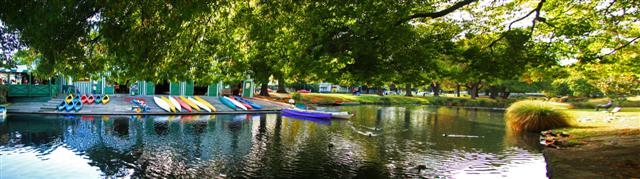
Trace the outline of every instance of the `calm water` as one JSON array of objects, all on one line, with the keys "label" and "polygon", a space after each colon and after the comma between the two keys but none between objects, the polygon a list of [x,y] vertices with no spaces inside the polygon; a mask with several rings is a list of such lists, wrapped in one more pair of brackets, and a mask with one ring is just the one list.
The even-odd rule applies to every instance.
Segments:
[{"label": "calm water", "polygon": [[356,116],[350,120],[316,121],[293,119],[273,114],[261,115],[173,116],[111,116],[85,116],[71,117],[46,115],[9,115],[0,125],[0,178],[92,178],[115,177],[260,178],[403,178],[407,177],[450,178],[546,178],[546,164],[533,141],[513,136],[505,130],[502,112],[426,107],[351,106],[331,109],[355,112]]}]

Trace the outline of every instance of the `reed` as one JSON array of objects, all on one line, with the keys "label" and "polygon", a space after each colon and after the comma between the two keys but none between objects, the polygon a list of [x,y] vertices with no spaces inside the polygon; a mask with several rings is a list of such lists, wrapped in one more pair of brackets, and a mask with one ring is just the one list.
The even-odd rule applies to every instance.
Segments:
[{"label": "reed", "polygon": [[561,110],[561,106],[555,105],[551,103],[540,101],[524,100],[512,104],[508,109],[507,107],[506,116],[507,126],[516,131],[537,132],[550,129],[568,127],[575,123],[572,116],[565,111]]}]

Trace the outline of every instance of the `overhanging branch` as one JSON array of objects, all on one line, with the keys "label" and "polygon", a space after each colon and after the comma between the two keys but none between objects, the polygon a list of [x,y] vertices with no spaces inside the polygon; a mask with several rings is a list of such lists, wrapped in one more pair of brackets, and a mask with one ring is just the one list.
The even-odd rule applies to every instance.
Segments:
[{"label": "overhanging branch", "polygon": [[429,17],[432,18],[436,18],[444,16],[456,10],[474,2],[479,1],[477,0],[463,0],[443,10],[435,12],[428,12],[416,13],[406,18],[400,19],[395,25],[399,25],[413,19],[418,18],[425,18]]},{"label": "overhanging branch", "polygon": [[[542,7],[546,0],[541,0],[535,8],[523,16],[509,23],[507,31],[510,31],[514,23],[521,21],[525,19],[533,14],[535,14],[533,19],[532,21],[532,25],[530,29],[530,36],[532,36],[537,21],[540,21],[546,24],[548,24],[544,18],[540,17],[540,12]],[[487,48],[490,48],[494,46],[498,41],[502,40],[505,36],[504,32],[499,38],[493,41],[492,42]]]}]

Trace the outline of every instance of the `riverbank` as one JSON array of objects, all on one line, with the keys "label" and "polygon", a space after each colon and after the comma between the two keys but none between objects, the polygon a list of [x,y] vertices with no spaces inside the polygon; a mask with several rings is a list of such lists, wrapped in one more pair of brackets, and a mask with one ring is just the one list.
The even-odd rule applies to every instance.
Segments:
[{"label": "riverbank", "polygon": [[640,176],[640,108],[628,108],[612,116],[605,112],[596,112],[592,110],[567,110],[580,121],[575,127],[560,129],[553,131],[563,131],[572,135],[569,141],[569,147],[557,149],[551,148],[547,148],[543,150],[544,155],[547,162],[548,175],[551,178],[630,178]]}]

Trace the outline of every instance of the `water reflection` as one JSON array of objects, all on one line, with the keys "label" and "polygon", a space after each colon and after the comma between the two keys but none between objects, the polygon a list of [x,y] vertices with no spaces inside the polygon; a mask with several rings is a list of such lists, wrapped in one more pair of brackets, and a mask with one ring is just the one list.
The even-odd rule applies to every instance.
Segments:
[{"label": "water reflection", "polygon": [[[25,115],[11,115],[5,122],[0,124],[0,156],[1,178],[12,178],[21,176],[42,177],[188,177],[197,178],[208,177],[251,178],[275,177],[282,178],[345,178],[440,177],[470,178],[485,177],[545,177],[545,163],[541,156],[530,143],[505,132],[502,112],[414,106],[350,106],[332,110],[346,110],[357,114],[350,120],[335,120],[331,122],[295,119],[272,114],[265,115],[169,116],[88,116],[76,117]],[[444,135],[479,136],[475,137],[448,137]],[[64,160],[67,165],[56,165]]]}]

